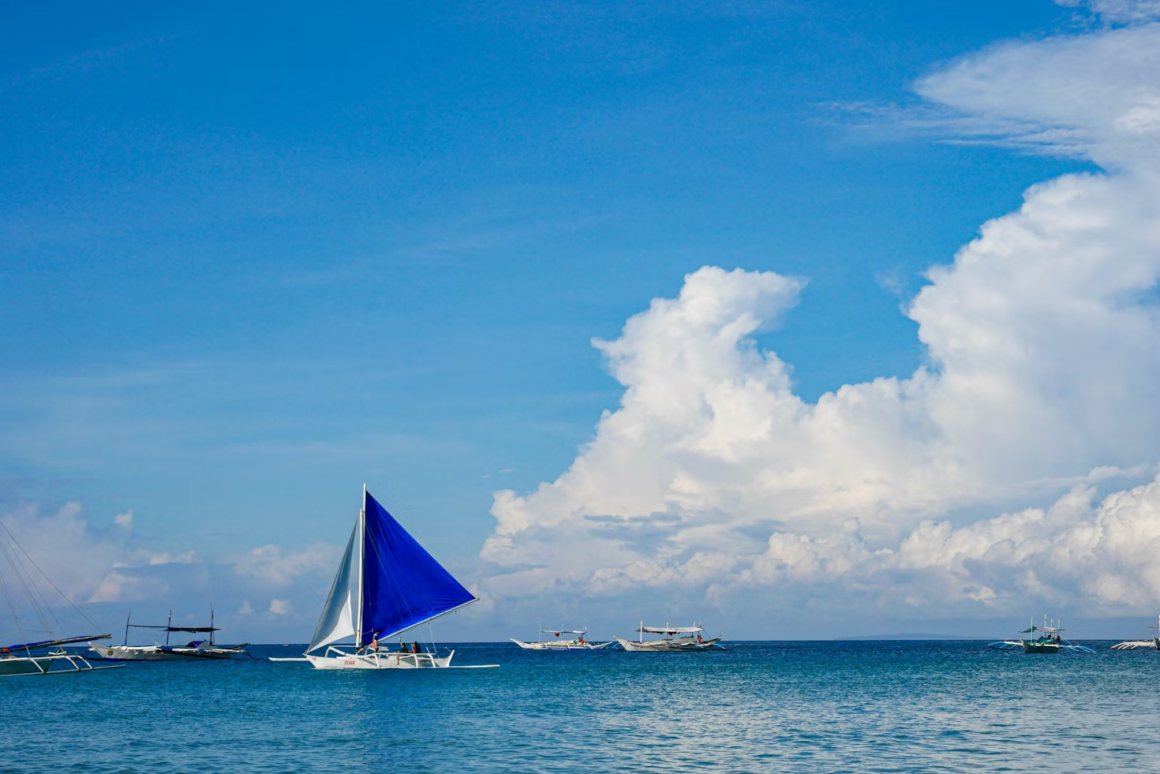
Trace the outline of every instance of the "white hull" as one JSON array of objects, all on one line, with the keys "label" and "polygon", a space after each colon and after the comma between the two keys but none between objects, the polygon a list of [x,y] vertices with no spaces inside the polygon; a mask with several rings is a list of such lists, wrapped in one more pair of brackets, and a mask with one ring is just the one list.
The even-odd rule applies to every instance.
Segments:
[{"label": "white hull", "polygon": [[701,643],[692,638],[684,638],[647,641],[633,641],[617,637],[615,638],[627,652],[699,652],[718,649],[721,638],[705,640]]},{"label": "white hull", "polygon": [[109,661],[186,661],[192,659],[228,660],[238,656],[247,656],[242,646],[231,648],[221,648],[207,645],[199,647],[163,647],[155,645],[150,646],[104,645],[90,643],[89,657]]},{"label": "white hull", "polygon": [[596,650],[604,648],[612,644],[611,641],[599,644],[585,643],[582,644],[577,641],[543,642],[523,642],[513,638],[510,640],[521,648],[526,650],[545,651],[571,651]]},{"label": "white hull", "polygon": [[111,661],[148,661],[179,660],[180,657],[163,651],[159,646],[125,646],[102,645],[90,643],[90,657]]},{"label": "white hull", "polygon": [[448,656],[441,658],[428,654],[392,653],[386,652],[349,654],[330,647],[324,656],[306,655],[306,659],[316,668],[326,670],[355,669],[371,670],[384,669],[416,669],[449,668],[455,651],[450,652]]}]

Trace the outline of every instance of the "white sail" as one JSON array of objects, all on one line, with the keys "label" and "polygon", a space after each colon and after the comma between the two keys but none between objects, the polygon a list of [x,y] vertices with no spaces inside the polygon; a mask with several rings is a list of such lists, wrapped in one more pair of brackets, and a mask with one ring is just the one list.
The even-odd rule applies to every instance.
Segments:
[{"label": "white sail", "polygon": [[320,648],[347,637],[355,635],[356,608],[359,603],[361,553],[358,538],[358,525],[356,524],[341,562],[328,598],[321,615],[307,652]]}]

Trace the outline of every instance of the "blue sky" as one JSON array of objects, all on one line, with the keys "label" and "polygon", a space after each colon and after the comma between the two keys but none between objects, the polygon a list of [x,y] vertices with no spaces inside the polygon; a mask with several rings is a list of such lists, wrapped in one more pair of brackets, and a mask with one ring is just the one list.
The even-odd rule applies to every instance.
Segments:
[{"label": "blue sky", "polygon": [[[290,551],[343,540],[364,482],[437,556],[461,575],[483,578],[479,551],[495,526],[493,491],[529,492],[567,470],[605,411],[616,411],[623,393],[591,339],[615,340],[628,318],[681,291],[685,276],[706,265],[806,278],[798,306],[779,328],[755,331],[755,342],[791,366],[795,393],[809,403],[844,385],[911,373],[928,359],[915,321],[904,314],[932,264],[948,264],[986,221],[1018,209],[1029,185],[1096,167],[1088,157],[968,142],[880,117],[922,105],[914,83],[958,58],[1001,43],[1083,35],[1097,25],[1086,11],[1046,3],[822,3],[372,4],[325,11],[288,5],[100,8],[70,3],[11,6],[0,12],[0,326],[0,510],[44,515],[76,501],[92,531],[112,530],[115,515],[131,512],[134,550],[194,554],[209,565],[269,544]],[[289,636],[296,628],[267,621],[252,628]],[[172,598],[136,602],[159,610],[177,604]]]}]

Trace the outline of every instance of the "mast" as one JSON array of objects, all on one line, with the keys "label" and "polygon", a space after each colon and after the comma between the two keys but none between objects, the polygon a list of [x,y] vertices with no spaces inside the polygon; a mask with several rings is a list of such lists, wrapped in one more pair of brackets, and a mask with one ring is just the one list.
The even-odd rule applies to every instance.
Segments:
[{"label": "mast", "polygon": [[127,647],[127,638],[129,630],[129,625],[131,618],[131,611],[127,617],[125,632],[125,635],[123,644]]},{"label": "mast", "polygon": [[356,653],[362,644],[363,610],[363,582],[365,555],[365,529],[367,488],[364,482],[362,505],[360,509],[358,523],[358,575],[357,582],[358,586],[355,640]]},{"label": "mast", "polygon": [[168,646],[170,637],[171,629],[172,616],[172,612],[170,609],[168,617],[166,631],[166,646]]}]

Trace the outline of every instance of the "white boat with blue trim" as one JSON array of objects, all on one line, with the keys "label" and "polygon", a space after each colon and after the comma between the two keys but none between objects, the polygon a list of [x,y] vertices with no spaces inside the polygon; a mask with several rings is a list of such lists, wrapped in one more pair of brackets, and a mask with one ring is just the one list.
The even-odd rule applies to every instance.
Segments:
[{"label": "white boat with blue trim", "polygon": [[[241,657],[254,658],[244,650],[249,643],[238,645],[219,645],[215,643],[215,635],[220,629],[214,625],[214,615],[211,607],[209,627],[183,626],[172,626],[172,611],[165,626],[131,624],[131,615],[127,618],[123,645],[90,643],[90,657],[108,661],[172,661],[196,658],[216,660],[228,660]],[[165,642],[148,645],[128,645],[129,629],[139,629],[160,630],[165,632]],[[183,646],[169,644],[172,633],[208,634],[208,639],[194,640]]]}]

